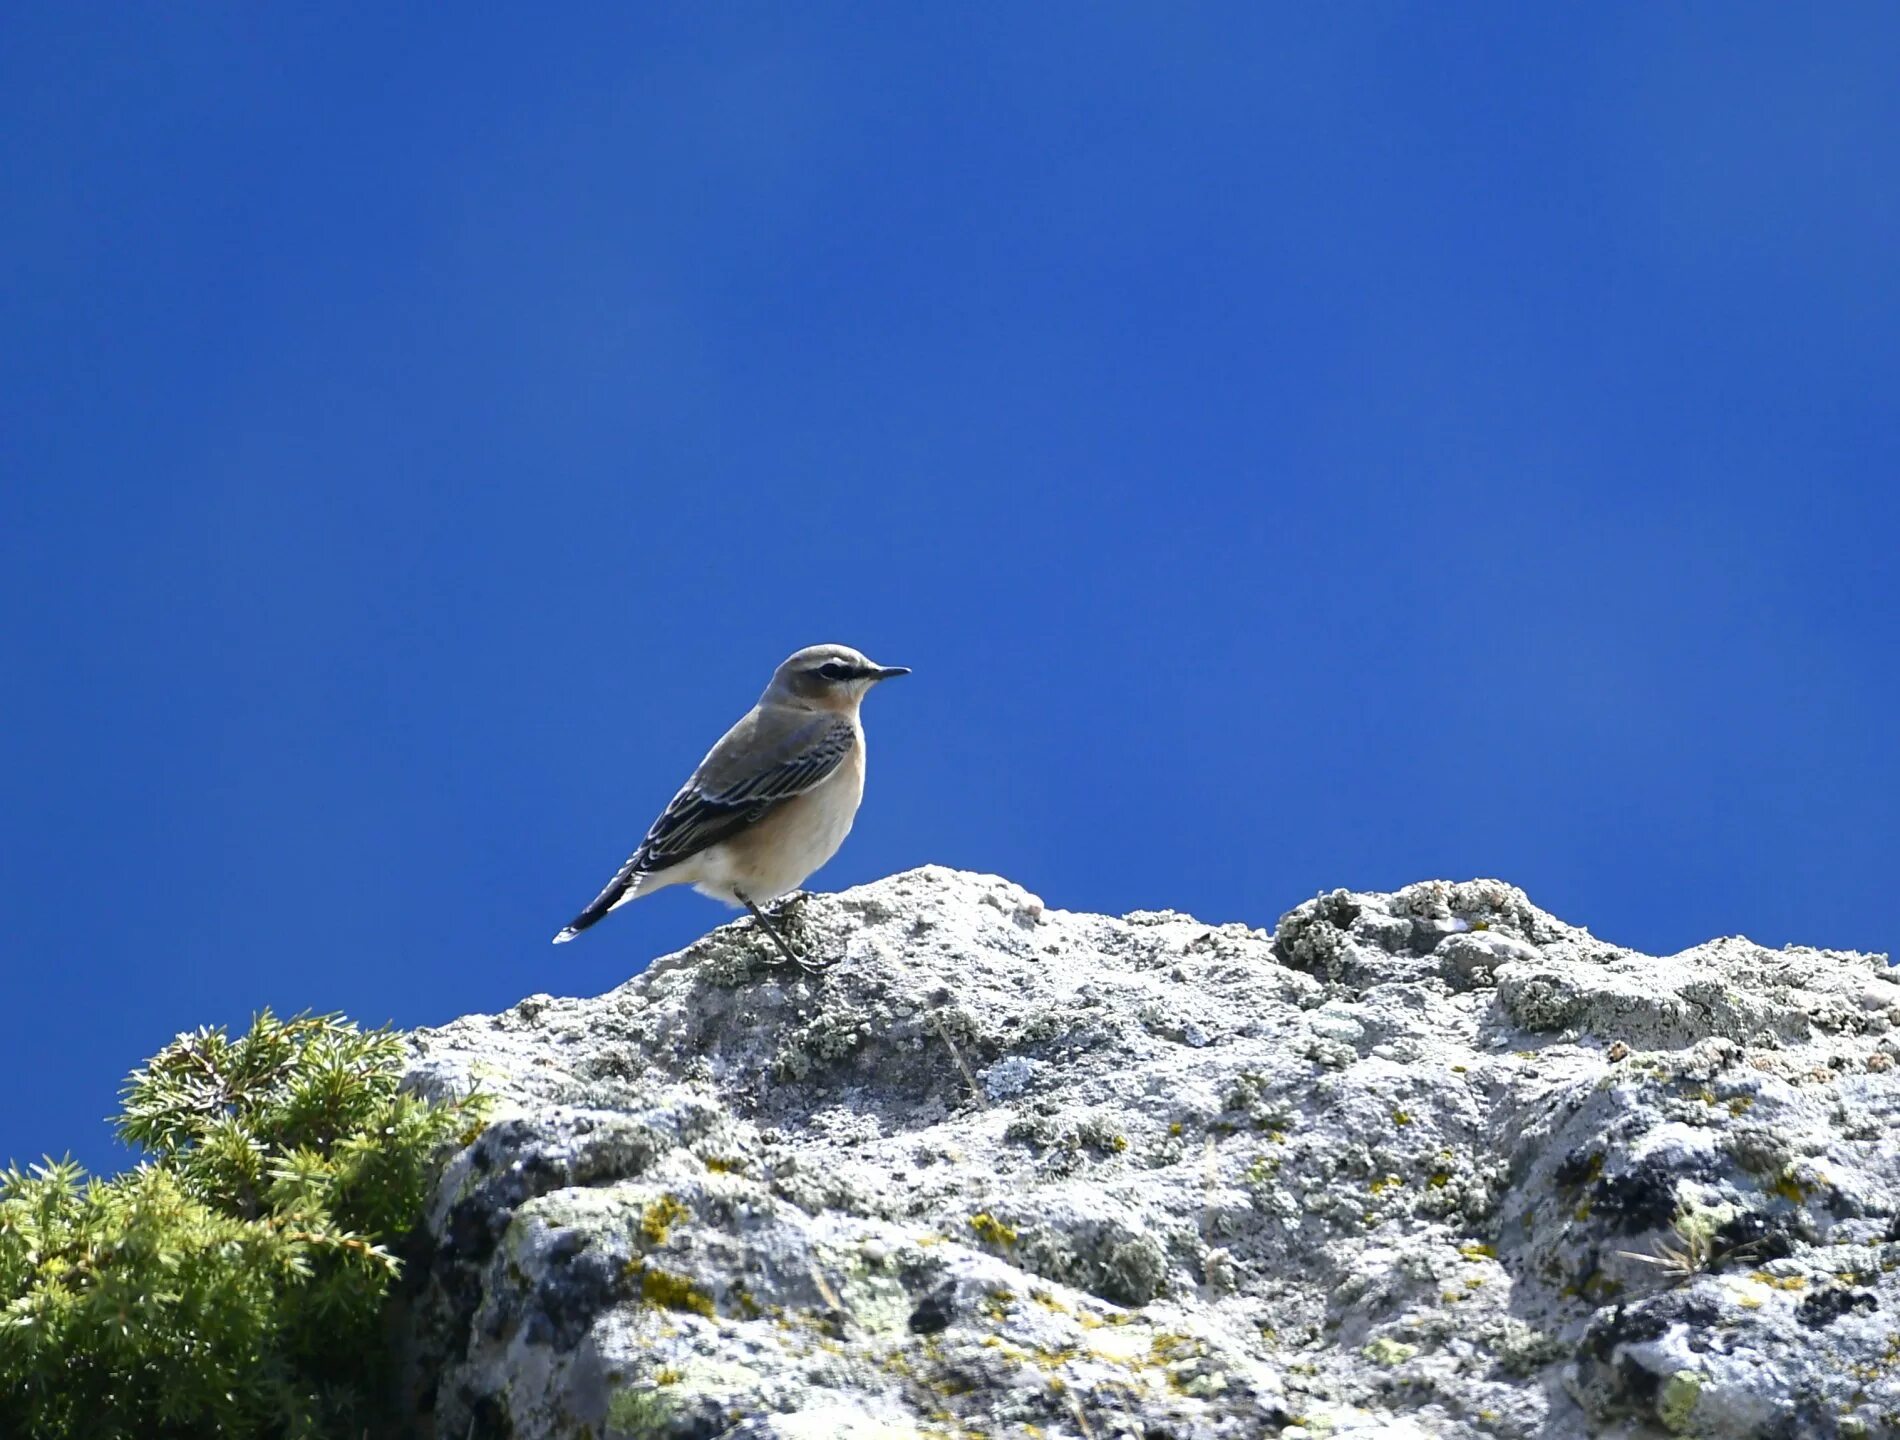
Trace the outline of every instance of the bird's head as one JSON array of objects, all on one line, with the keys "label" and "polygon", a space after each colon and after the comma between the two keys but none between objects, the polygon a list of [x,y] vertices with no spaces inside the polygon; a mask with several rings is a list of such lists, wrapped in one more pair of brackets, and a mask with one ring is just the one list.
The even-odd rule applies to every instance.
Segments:
[{"label": "bird's head", "polygon": [[910,673],[906,667],[880,666],[855,649],[838,644],[821,644],[800,650],[779,665],[761,703],[793,704],[803,708],[847,711],[853,709],[871,687],[886,679]]}]

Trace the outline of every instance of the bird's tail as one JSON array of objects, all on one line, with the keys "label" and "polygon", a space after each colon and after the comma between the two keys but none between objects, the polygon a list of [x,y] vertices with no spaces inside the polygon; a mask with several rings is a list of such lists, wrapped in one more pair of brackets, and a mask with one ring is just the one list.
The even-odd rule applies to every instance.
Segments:
[{"label": "bird's tail", "polygon": [[648,878],[647,873],[633,870],[632,863],[615,877],[589,905],[553,938],[553,944],[566,943],[596,923],[614,909],[640,894]]},{"label": "bird's tail", "polygon": [[607,903],[597,900],[591,904],[555,935],[552,942],[557,945],[571,941],[583,931],[589,928],[606,915],[616,902]]}]

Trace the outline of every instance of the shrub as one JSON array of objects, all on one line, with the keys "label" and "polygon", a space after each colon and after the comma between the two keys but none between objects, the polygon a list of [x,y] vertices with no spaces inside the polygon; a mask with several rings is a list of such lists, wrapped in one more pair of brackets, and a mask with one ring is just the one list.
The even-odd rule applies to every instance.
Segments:
[{"label": "shrub", "polygon": [[266,1011],[236,1040],[219,1027],[181,1035],[127,1080],[118,1132],[149,1155],[136,1169],[111,1179],[89,1178],[70,1160],[0,1171],[0,1437],[162,1439],[184,1437],[355,1437],[380,1424],[389,1374],[381,1332],[382,1305],[400,1264],[389,1248],[419,1221],[440,1152],[476,1125],[480,1102],[436,1105],[399,1091],[403,1044],[390,1030],[364,1031],[335,1015],[277,1019]]}]

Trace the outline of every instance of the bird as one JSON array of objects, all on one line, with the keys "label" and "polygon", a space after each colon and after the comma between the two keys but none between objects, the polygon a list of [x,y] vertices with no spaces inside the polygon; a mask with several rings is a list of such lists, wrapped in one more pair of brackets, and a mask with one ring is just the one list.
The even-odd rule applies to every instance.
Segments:
[{"label": "bird", "polygon": [[907,667],[878,665],[850,646],[820,643],[797,651],[780,664],[756,705],[713,746],[609,883],[552,941],[565,944],[627,902],[675,884],[689,884],[702,894],[748,911],[786,959],[807,970],[817,968],[792,949],[761,908],[796,889],[835,854],[848,834],[862,799],[865,775],[865,739],[859,712],[864,695],[881,682],[910,673]]}]

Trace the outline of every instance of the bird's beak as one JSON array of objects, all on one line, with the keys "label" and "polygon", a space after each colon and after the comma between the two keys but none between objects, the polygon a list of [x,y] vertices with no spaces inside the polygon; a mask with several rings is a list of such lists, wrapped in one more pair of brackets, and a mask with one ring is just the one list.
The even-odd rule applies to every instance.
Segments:
[{"label": "bird's beak", "polygon": [[874,673],[875,679],[879,682],[911,673],[909,667],[881,667],[875,667]]}]

